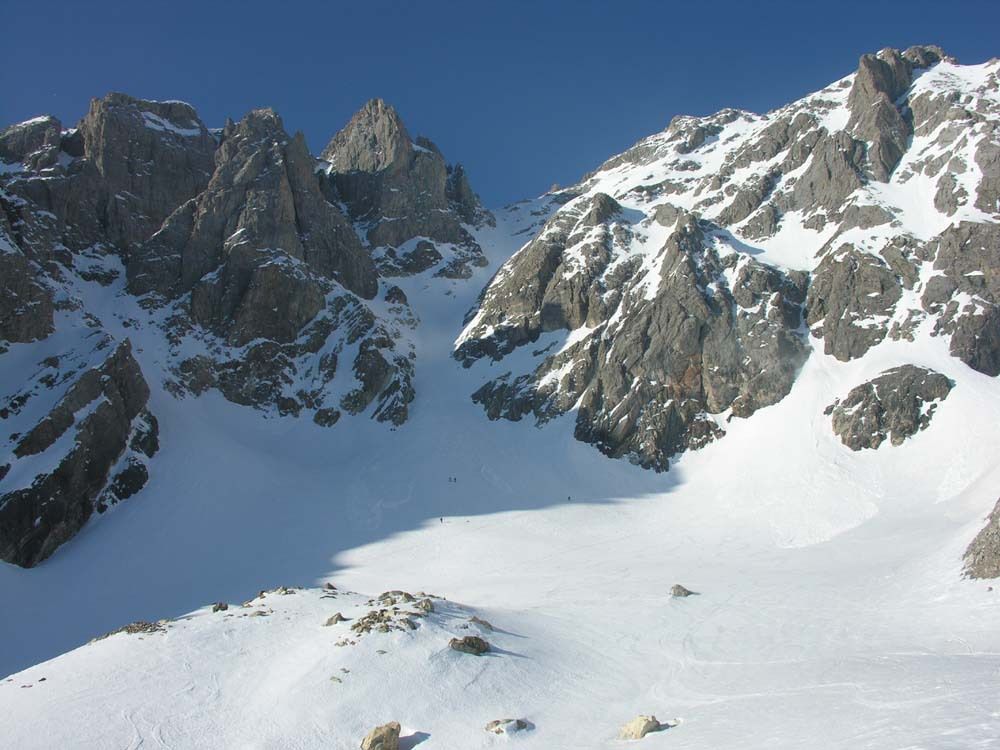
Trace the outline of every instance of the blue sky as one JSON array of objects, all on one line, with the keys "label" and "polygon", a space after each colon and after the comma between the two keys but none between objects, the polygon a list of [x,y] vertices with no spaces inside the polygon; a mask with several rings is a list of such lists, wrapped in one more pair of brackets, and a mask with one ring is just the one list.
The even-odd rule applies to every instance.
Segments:
[{"label": "blue sky", "polygon": [[396,105],[411,131],[434,139],[449,160],[465,163],[474,187],[491,207],[541,192],[554,182],[567,184],[644,135],[662,129],[674,114],[707,114],[727,106],[766,112],[853,71],[859,54],[885,47],[937,42],[962,62],[980,62],[1000,54],[1000,2],[985,0],[881,2],[587,2],[256,2],[46,2],[5,3],[4,64],[0,73],[0,122],[6,124],[49,112],[71,125],[85,112],[90,98],[114,90],[154,99],[181,99],[193,103],[211,127],[261,105],[279,110],[289,131],[302,130],[316,153],[364,101],[377,95]]}]

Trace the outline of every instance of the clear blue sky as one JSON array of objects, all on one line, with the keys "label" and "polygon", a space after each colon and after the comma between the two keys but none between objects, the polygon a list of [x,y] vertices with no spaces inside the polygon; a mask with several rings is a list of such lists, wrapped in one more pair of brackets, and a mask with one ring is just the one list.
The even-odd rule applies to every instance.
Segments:
[{"label": "clear blue sky", "polygon": [[448,159],[465,163],[474,187],[491,207],[542,192],[553,182],[568,183],[641,137],[663,128],[674,114],[705,114],[730,106],[766,112],[853,71],[859,54],[885,47],[937,42],[962,62],[980,62],[1000,54],[1000,3],[996,0],[760,2],[749,0],[710,2],[380,2],[189,2],[10,0],[4,4],[3,65],[0,74],[0,123],[6,124],[49,112],[71,125],[84,114],[90,98],[114,90],[152,99],[182,99],[194,104],[210,127],[262,105],[279,110],[289,131],[302,130],[316,153],[366,99],[379,96],[396,105],[413,134],[425,134],[437,143]]}]

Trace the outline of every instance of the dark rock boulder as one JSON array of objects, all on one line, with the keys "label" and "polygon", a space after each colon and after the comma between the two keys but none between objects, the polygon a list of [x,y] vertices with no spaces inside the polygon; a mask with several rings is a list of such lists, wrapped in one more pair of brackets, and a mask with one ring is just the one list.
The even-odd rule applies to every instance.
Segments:
[{"label": "dark rock boulder", "polygon": [[361,750],[399,750],[399,739],[401,728],[399,722],[390,722],[373,729],[363,740],[360,746]]},{"label": "dark rock boulder", "polygon": [[464,653],[475,655],[482,655],[490,650],[490,644],[485,640],[477,636],[465,636],[461,638],[452,638],[449,642],[449,647],[453,650]]},{"label": "dark rock boulder", "polygon": [[946,376],[931,370],[911,365],[904,365],[886,371],[873,379],[853,388],[843,400],[838,400],[827,408],[825,413],[832,416],[833,429],[845,445],[855,451],[867,448],[876,449],[888,438],[893,446],[901,445],[905,439],[928,427],[938,405],[951,391],[953,384]]},{"label": "dark rock boulder", "polygon": [[[145,408],[149,390],[127,340],[114,347],[99,366],[83,371],[45,418],[19,439],[13,450],[15,460],[0,485],[0,559],[28,568],[39,563],[75,534],[91,516],[115,466],[124,457],[122,468],[107,489],[119,500],[135,493],[145,482],[147,474],[142,457],[131,451],[130,440],[150,448],[152,444],[148,433],[153,428]],[[56,454],[51,469],[38,473],[34,468],[41,453]]]}]

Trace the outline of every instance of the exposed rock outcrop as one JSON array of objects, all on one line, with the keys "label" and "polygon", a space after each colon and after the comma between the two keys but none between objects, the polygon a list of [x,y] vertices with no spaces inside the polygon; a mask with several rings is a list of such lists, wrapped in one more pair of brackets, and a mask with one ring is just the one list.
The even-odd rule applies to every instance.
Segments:
[{"label": "exposed rock outcrop", "polygon": [[490,644],[485,640],[477,636],[465,636],[460,638],[452,638],[449,642],[449,647],[453,650],[460,652],[478,656],[490,651]]},{"label": "exposed rock outcrop", "polygon": [[399,722],[390,722],[374,729],[364,738],[360,746],[361,750],[398,750],[399,746],[399,737],[401,729]]},{"label": "exposed rock outcrop", "polygon": [[681,598],[697,595],[698,592],[691,591],[681,584],[674,584],[671,588],[671,596]]},{"label": "exposed rock outcrop", "polygon": [[824,339],[825,352],[845,361],[861,356],[871,347],[881,342],[888,333],[888,322],[902,294],[902,287],[896,275],[881,258],[845,245],[834,252],[827,254],[814,271],[806,300],[806,320],[813,334]]},{"label": "exposed rock outcrop", "polygon": [[988,517],[986,526],[979,532],[967,549],[964,556],[966,575],[971,578],[982,579],[991,579],[1000,578],[1000,500]]},{"label": "exposed rock outcrop", "polygon": [[640,715],[623,725],[619,733],[619,739],[626,740],[636,740],[644,738],[647,734],[659,731],[667,726],[660,723],[655,716]]},{"label": "exposed rock outcrop", "polygon": [[54,330],[54,303],[52,291],[45,283],[43,272],[23,255],[5,235],[0,224],[0,312],[0,340],[13,343],[22,343],[43,339]]},{"label": "exposed rock outcrop", "polygon": [[[289,138],[278,115],[271,110],[257,110],[224,129],[216,158],[216,169],[205,191],[170,215],[160,231],[134,253],[128,267],[129,289],[137,294],[153,292],[170,299],[190,293],[187,315],[178,319],[177,337],[184,336],[189,322],[200,325],[220,342],[218,356],[188,358],[178,364],[179,383],[196,394],[215,386],[231,401],[287,414],[312,413],[317,424],[333,425],[341,410],[359,414],[374,403],[374,418],[399,424],[406,420],[408,403],[413,399],[411,357],[394,351],[395,333],[362,302],[375,296],[379,284],[375,267],[346,217],[326,197],[301,133]],[[337,374],[340,357],[354,349],[347,378],[355,377],[359,384],[337,403],[327,403],[330,384]],[[287,387],[298,380],[299,388]]]},{"label": "exposed rock outcrop", "polygon": [[145,410],[149,390],[127,340],[116,345],[106,344],[104,362],[81,373],[47,415],[25,434],[13,436],[12,459],[0,483],[0,559],[29,568],[45,559],[80,529],[100,504],[115,502],[134,493],[146,480],[145,462],[156,449],[156,421]]},{"label": "exposed rock outcrop", "polygon": [[991,376],[1000,375],[1000,224],[963,222],[949,228],[929,244],[928,253],[933,259],[934,275],[925,286],[921,300],[924,310],[937,316],[935,332],[950,335],[950,351],[972,368]]},{"label": "exposed rock outcrop", "polygon": [[533,725],[525,719],[509,719],[499,719],[491,721],[485,726],[485,730],[494,734],[501,734],[505,735],[512,734],[532,729]]},{"label": "exposed rock outcrop", "polygon": [[938,405],[951,391],[953,384],[946,376],[928,369],[911,365],[903,365],[884,372],[877,377],[852,389],[843,400],[838,400],[827,408],[825,413],[832,416],[833,429],[845,445],[855,451],[865,448],[876,449],[888,438],[893,446],[901,445],[905,439],[928,427]]},{"label": "exposed rock outcrop", "polygon": [[[697,447],[724,434],[714,416],[728,410],[741,418],[784,397],[808,351],[799,330],[806,283],[805,274],[785,273],[736,252],[708,226],[686,212],[677,212],[676,225],[664,244],[645,259],[628,251],[642,241],[649,224],[631,224],[620,205],[603,193],[571,203],[546,224],[540,235],[506,264],[486,292],[455,353],[468,366],[484,356],[499,359],[521,345],[534,344],[534,371],[506,374],[489,382],[473,395],[491,418],[519,419],[531,412],[540,423],[572,409],[576,411],[576,436],[614,457],[626,456],[646,467],[666,469],[673,453]],[[568,341],[542,360],[538,359],[560,345],[556,338],[542,346],[540,337],[562,330],[570,331]]]}]

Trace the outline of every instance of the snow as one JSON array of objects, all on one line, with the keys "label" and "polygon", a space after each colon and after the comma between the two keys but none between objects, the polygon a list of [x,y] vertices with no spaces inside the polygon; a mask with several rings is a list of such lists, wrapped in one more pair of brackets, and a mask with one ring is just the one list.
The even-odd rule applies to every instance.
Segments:
[{"label": "snow", "polygon": [[142,111],[143,118],[145,127],[157,131],[174,133],[183,137],[195,137],[200,135],[202,131],[199,127],[181,127],[176,124],[149,111]]}]

